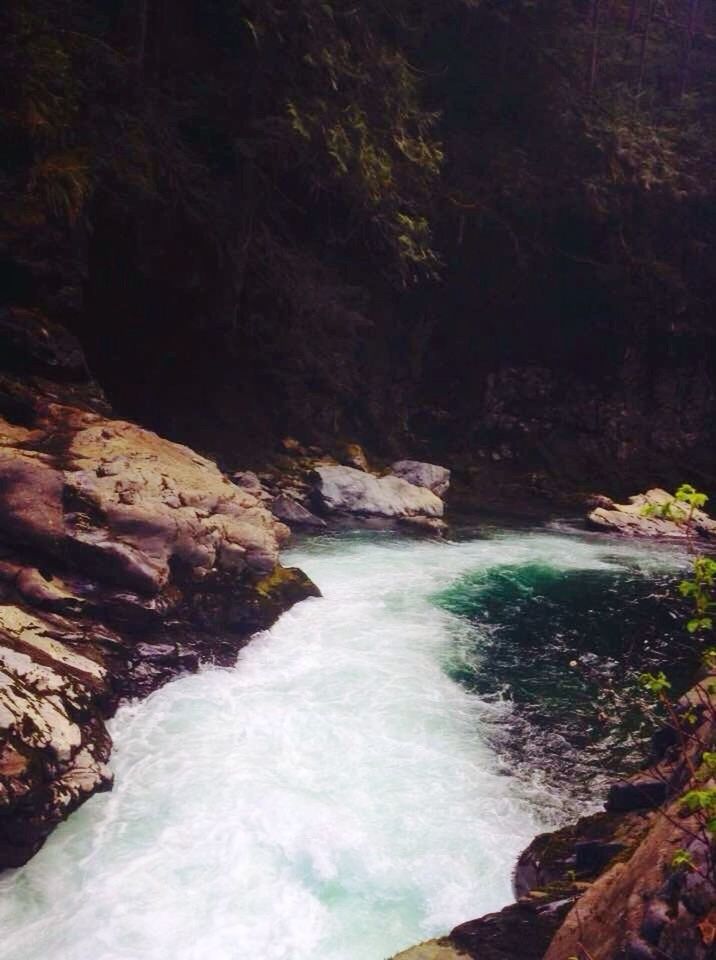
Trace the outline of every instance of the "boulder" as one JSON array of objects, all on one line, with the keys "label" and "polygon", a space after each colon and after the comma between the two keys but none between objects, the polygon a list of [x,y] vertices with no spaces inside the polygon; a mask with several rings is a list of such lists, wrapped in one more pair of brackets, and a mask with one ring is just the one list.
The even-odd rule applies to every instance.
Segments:
[{"label": "boulder", "polygon": [[444,508],[442,500],[426,488],[416,486],[397,476],[377,477],[349,467],[328,465],[317,467],[314,472],[315,497],[322,510],[330,514],[336,514],[395,519],[406,517],[442,517]]},{"label": "boulder", "polygon": [[689,512],[689,506],[662,489],[656,488],[631,497],[628,504],[618,504],[601,497],[601,503],[588,514],[587,522],[592,528],[606,532],[635,537],[677,538],[682,539],[691,536],[704,539],[716,538],[716,522],[701,510],[694,510],[690,522],[686,522]]},{"label": "boulder", "polygon": [[444,467],[434,464],[411,460],[402,460],[393,464],[391,468],[392,474],[405,480],[414,485],[426,488],[434,493],[437,497],[443,498],[449,488],[451,475],[450,470]]},{"label": "boulder", "polygon": [[234,484],[246,490],[251,493],[258,499],[264,501],[270,499],[270,494],[265,489],[259,477],[253,471],[239,471],[231,474],[231,479]]},{"label": "boulder", "polygon": [[291,528],[324,528],[328,525],[322,518],[318,517],[297,501],[288,496],[281,494],[274,499],[271,505],[273,515]]},{"label": "boulder", "polygon": [[365,472],[369,472],[369,464],[365,453],[362,447],[356,443],[347,443],[340,451],[339,459],[342,464],[346,465]]},{"label": "boulder", "polygon": [[636,776],[629,779],[613,783],[610,787],[606,803],[606,809],[611,812],[616,812],[655,808],[664,803],[668,795],[668,784],[664,780],[640,776]]},{"label": "boulder", "polygon": [[519,901],[506,907],[501,911],[460,925],[450,933],[449,939],[457,948],[476,960],[536,960],[542,960],[552,938],[573,905],[573,897],[563,897],[546,903],[542,902]]}]

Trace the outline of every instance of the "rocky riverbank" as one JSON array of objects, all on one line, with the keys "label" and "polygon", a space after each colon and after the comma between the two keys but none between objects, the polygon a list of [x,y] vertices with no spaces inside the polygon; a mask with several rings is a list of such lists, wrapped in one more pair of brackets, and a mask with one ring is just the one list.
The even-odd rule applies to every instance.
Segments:
[{"label": "rocky riverbank", "polygon": [[27,311],[4,310],[0,318],[0,658],[0,868],[21,865],[38,849],[51,829],[90,795],[112,784],[106,764],[111,746],[104,722],[123,698],[145,695],[179,672],[196,669],[200,661],[230,662],[253,632],[269,626],[289,605],[319,591],[300,571],[282,568],[277,557],[290,532],[253,493],[230,482],[211,461],[134,424],[114,419],[98,385],[89,376],[79,344],[64,330]]},{"label": "rocky riverbank", "polygon": [[[673,741],[673,731],[668,726],[654,737],[655,755],[648,770],[613,785],[604,812],[588,816],[559,830],[538,836],[519,858],[514,877],[515,902],[496,913],[460,925],[443,937],[400,952],[393,960],[567,960],[712,960],[716,941],[716,889],[706,874],[705,865],[712,862],[708,842],[680,798],[689,780],[689,769],[681,748]],[[698,711],[693,743],[712,744],[715,733],[713,699],[705,697],[706,681],[681,700],[681,709]],[[693,862],[691,870],[673,866],[674,854],[685,847]],[[690,762],[698,771],[704,746],[690,750]],[[713,786],[710,774],[700,767],[700,787]]]},{"label": "rocky riverbank", "polygon": [[661,488],[653,488],[644,493],[631,496],[627,504],[616,503],[607,496],[593,497],[592,509],[587,516],[588,525],[593,529],[608,533],[636,537],[706,541],[716,539],[716,522],[703,510],[690,506],[687,500],[681,500]]},{"label": "rocky riverbank", "polygon": [[101,389],[89,374],[79,343],[65,330],[30,311],[8,309],[0,313],[0,869],[20,865],[36,852],[52,828],[92,794],[112,786],[107,764],[112,745],[104,723],[122,699],[145,695],[180,672],[196,670],[201,662],[230,663],[252,634],[271,625],[287,607],[319,591],[299,570],[282,568],[278,553],[293,529],[324,529],[331,523],[399,524],[418,533],[441,534],[449,470],[406,460],[373,474],[360,447],[348,446],[339,460],[287,438],[281,463],[261,476],[244,471],[227,478],[210,459],[134,424],[114,418]]}]

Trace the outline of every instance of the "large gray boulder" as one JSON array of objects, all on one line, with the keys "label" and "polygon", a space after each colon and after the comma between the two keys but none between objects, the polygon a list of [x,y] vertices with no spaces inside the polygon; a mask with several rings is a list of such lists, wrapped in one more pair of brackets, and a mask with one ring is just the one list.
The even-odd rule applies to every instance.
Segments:
[{"label": "large gray boulder", "polygon": [[396,476],[377,477],[350,467],[327,465],[318,467],[314,470],[315,496],[323,510],[329,513],[394,519],[419,516],[439,518],[443,516],[444,506],[442,500],[427,488],[413,485],[406,480]]},{"label": "large gray boulder", "polygon": [[628,504],[618,504],[605,497],[598,497],[599,505],[589,513],[587,519],[590,526],[605,532],[637,537],[676,538],[682,539],[691,536],[704,539],[716,538],[716,522],[701,510],[694,510],[688,523],[689,506],[661,488],[655,488],[644,493],[631,497]]},{"label": "large gray boulder", "polygon": [[391,473],[395,476],[399,477],[416,486],[423,487],[433,492],[436,496],[443,498],[450,485],[450,470],[442,466],[429,463],[411,460],[402,460],[392,464]]}]

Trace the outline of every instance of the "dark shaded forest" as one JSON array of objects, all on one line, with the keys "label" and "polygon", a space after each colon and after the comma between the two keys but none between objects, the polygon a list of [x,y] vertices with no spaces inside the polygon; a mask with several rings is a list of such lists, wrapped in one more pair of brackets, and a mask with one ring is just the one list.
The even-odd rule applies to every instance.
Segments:
[{"label": "dark shaded forest", "polygon": [[212,453],[228,466],[267,455],[285,433],[319,445],[358,439],[378,455],[443,456],[476,472],[509,469],[540,490],[556,476],[615,487],[688,478],[710,488],[714,483],[716,140],[716,11],[711,0],[469,0],[366,2],[303,0],[8,0],[0,13],[0,304],[34,309],[76,332],[116,410]]}]

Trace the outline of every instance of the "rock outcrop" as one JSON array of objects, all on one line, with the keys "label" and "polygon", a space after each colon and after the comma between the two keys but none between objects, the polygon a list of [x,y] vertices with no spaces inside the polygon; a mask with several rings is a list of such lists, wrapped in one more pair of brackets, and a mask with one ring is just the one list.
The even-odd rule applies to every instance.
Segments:
[{"label": "rock outcrop", "polygon": [[271,510],[274,516],[292,528],[320,529],[327,526],[326,521],[317,516],[296,500],[284,494],[280,494],[271,502]]},{"label": "rock outcrop", "polygon": [[411,460],[402,460],[394,463],[391,468],[391,473],[395,476],[400,477],[417,486],[427,488],[440,498],[444,498],[449,488],[451,474],[449,469],[439,465]]},{"label": "rock outcrop", "polygon": [[680,501],[663,489],[656,488],[630,498],[629,504],[618,504],[603,496],[596,498],[596,505],[588,515],[588,523],[592,528],[611,533],[636,537],[676,538],[683,539],[689,536],[704,539],[716,539],[716,523],[704,511],[697,509],[690,512],[688,504]]},{"label": "rock outcrop", "polygon": [[288,605],[318,591],[300,571],[281,569],[277,555],[290,530],[269,512],[256,490],[230,482],[209,459],[129,422],[113,419],[99,388],[88,377],[80,347],[68,333],[32,313],[9,310],[0,315],[0,500],[0,868],[21,864],[40,846],[50,829],[89,795],[111,784],[106,765],[111,744],[103,722],[123,696],[144,694],[182,670],[196,669],[200,660],[230,661],[252,633],[271,624]]}]

